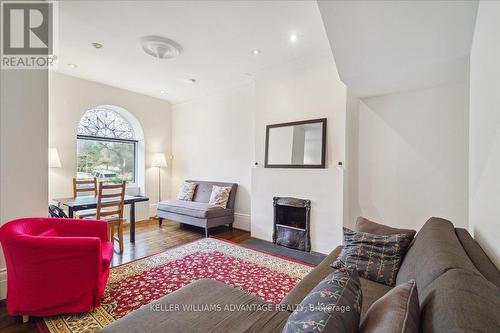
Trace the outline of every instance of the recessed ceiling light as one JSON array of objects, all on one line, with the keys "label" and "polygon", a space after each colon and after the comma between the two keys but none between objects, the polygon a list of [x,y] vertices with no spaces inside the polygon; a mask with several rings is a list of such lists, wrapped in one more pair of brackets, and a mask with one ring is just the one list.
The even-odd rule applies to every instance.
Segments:
[{"label": "recessed ceiling light", "polygon": [[291,43],[295,43],[297,40],[297,35],[295,34],[291,34],[289,38],[289,40]]},{"label": "recessed ceiling light", "polygon": [[251,52],[251,54],[256,55],[258,55],[262,52],[258,49],[253,49]]},{"label": "recessed ceiling light", "polygon": [[160,90],[160,94],[164,94],[167,92],[164,90]]},{"label": "recessed ceiling light", "polygon": [[95,42],[91,43],[92,46],[97,49],[103,48],[103,45],[99,43]]},{"label": "recessed ceiling light", "polygon": [[69,67],[73,68],[77,68],[78,66],[76,64],[70,63],[66,65],[70,66]]}]

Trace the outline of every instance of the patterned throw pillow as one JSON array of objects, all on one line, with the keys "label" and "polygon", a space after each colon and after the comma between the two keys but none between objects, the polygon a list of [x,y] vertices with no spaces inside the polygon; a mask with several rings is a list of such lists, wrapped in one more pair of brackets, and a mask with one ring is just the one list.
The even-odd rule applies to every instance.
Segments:
[{"label": "patterned throw pillow", "polygon": [[282,333],[325,332],[346,333],[357,332],[359,325],[362,302],[362,292],[359,277],[354,267],[341,267],[333,272],[320,282],[303,300],[294,312],[290,315],[284,328]]},{"label": "patterned throw pillow", "polygon": [[378,235],[357,231],[353,231],[344,227],[344,245],[339,257],[330,265],[335,268],[345,265],[349,266],[351,265],[355,266],[360,276],[370,280],[391,286],[395,285],[397,274],[404,256],[410,244],[412,236],[405,234]]},{"label": "patterned throw pillow", "polygon": [[209,202],[210,205],[214,205],[226,209],[229,198],[231,189],[231,187],[224,187],[213,185],[211,194]]},{"label": "patterned throw pillow", "polygon": [[177,199],[182,200],[188,201],[192,201],[197,185],[197,183],[189,182],[184,182],[178,193]]}]

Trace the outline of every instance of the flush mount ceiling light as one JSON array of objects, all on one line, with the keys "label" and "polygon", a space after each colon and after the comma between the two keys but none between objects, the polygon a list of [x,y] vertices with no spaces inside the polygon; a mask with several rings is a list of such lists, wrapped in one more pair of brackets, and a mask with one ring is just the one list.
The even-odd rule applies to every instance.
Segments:
[{"label": "flush mount ceiling light", "polygon": [[258,49],[253,49],[251,52],[252,55],[258,55],[262,52]]},{"label": "flush mount ceiling light", "polygon": [[103,45],[99,43],[95,42],[91,43],[92,46],[97,49],[103,48]]},{"label": "flush mount ceiling light", "polygon": [[289,38],[289,40],[291,43],[295,43],[297,40],[297,35],[295,34],[291,34]]},{"label": "flush mount ceiling light", "polygon": [[164,94],[167,92],[164,90],[160,90],[160,94]]},{"label": "flush mount ceiling light", "polygon": [[182,50],[181,46],[174,41],[167,38],[162,37],[158,36],[148,36],[141,38],[141,44],[144,51],[148,54],[154,57],[162,59],[171,59],[175,58],[180,54]]},{"label": "flush mount ceiling light", "polygon": [[77,68],[78,66],[76,64],[70,63],[66,65],[70,66],[69,67],[73,68]]}]

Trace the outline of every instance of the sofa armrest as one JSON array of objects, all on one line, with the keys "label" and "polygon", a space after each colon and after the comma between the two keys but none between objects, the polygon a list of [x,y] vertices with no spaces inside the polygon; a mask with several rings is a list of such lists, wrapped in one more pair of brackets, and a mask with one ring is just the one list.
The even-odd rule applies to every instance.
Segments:
[{"label": "sofa armrest", "polygon": [[301,303],[301,302],[310,291],[322,280],[329,274],[334,270],[330,265],[339,255],[342,249],[342,246],[338,246],[317,266],[296,285],[290,292],[282,301],[281,304],[285,304],[287,305],[294,306]]}]

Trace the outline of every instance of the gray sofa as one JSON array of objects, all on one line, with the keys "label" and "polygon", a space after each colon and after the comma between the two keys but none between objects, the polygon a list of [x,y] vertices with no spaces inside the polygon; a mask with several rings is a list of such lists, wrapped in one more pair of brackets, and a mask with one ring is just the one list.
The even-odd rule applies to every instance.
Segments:
[{"label": "gray sofa", "polygon": [[[448,221],[438,218],[430,218],[418,233],[413,244],[404,259],[397,277],[397,285],[414,278],[416,280],[420,305],[420,332],[428,333],[441,332],[500,332],[500,273],[479,246],[465,230],[456,228]],[[265,304],[262,300],[251,294],[212,280],[199,280],[131,313],[101,330],[102,333],[117,333],[148,332],[153,333],[176,332],[281,332],[290,314],[288,311],[273,311],[254,309],[250,306]],[[325,277],[334,270],[329,266],[339,255],[341,247],[337,247],[326,259],[297,284],[293,290],[283,299],[282,304],[298,304]],[[388,286],[361,278],[362,292],[362,319],[371,305],[392,288]],[[241,304],[249,305],[250,311],[175,311],[171,312],[155,311],[176,304],[182,309],[182,304],[212,305]]]},{"label": "gray sofa", "polygon": [[[198,184],[192,201],[179,200],[177,199],[163,201],[158,203],[157,212],[159,219],[159,226],[163,225],[161,220],[166,219],[181,223],[201,227],[205,229],[205,236],[208,237],[209,233],[209,228],[224,225],[228,225],[231,229],[234,221],[234,210],[237,188],[238,184],[232,183],[215,182],[205,181],[187,180],[187,182],[192,182]],[[212,185],[228,187],[232,187],[226,209],[208,204],[212,190]]]}]

